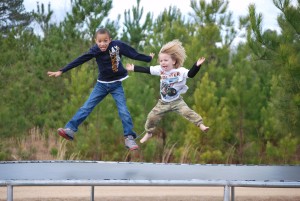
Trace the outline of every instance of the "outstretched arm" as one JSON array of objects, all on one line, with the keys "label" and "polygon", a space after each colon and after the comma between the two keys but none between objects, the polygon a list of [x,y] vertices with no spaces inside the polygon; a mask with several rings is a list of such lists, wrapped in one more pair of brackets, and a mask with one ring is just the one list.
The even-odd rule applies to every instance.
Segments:
[{"label": "outstretched arm", "polygon": [[205,60],[205,59],[206,58],[202,57],[197,60],[197,61],[190,70],[189,69],[188,76],[189,78],[193,78],[199,71],[202,64]]},{"label": "outstretched arm", "polygon": [[47,73],[49,77],[58,77],[62,75],[63,73],[84,63],[87,61],[92,60],[90,59],[94,58],[95,51],[96,51],[98,47],[95,44],[90,50],[77,58],[70,63],[66,65],[66,66],[62,68],[58,71],[54,72],[48,71]]},{"label": "outstretched arm", "polygon": [[120,43],[120,53],[125,56],[131,59],[136,60],[147,62],[149,62],[153,59],[154,55],[152,52],[149,56],[138,52],[132,47],[121,41],[119,41]]},{"label": "outstretched arm", "polygon": [[127,71],[131,71],[145,73],[150,74],[150,68],[148,67],[136,66],[133,64],[126,64],[126,67]]}]

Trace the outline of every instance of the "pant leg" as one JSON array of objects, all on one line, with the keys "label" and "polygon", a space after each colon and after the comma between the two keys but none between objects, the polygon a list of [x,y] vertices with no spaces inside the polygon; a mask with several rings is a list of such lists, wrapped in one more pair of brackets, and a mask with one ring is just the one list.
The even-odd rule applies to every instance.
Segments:
[{"label": "pant leg", "polygon": [[102,83],[97,82],[95,85],[95,86],[89,97],[82,107],[80,108],[72,118],[66,125],[65,127],[70,129],[76,132],[78,130],[78,126],[83,122],[92,111],[97,104],[102,101],[104,97],[108,94],[108,91],[106,89],[104,84]]},{"label": "pant leg", "polygon": [[136,138],[136,134],[133,130],[133,122],[130,113],[126,104],[126,100],[125,95],[122,84],[121,80],[120,82],[115,82],[110,84],[110,92],[113,97],[114,101],[115,100],[117,108],[118,108],[118,112],[120,119],[121,119],[123,128],[124,136],[131,135],[135,138]]},{"label": "pant leg", "polygon": [[172,110],[178,113],[188,120],[194,124],[198,127],[203,123],[202,117],[189,107],[182,98],[180,98],[172,103]]},{"label": "pant leg", "polygon": [[147,133],[153,133],[156,128],[157,125],[161,119],[166,113],[170,111],[170,104],[168,103],[164,103],[163,101],[159,100],[155,107],[151,110],[147,117],[147,119],[145,125],[145,129]]}]

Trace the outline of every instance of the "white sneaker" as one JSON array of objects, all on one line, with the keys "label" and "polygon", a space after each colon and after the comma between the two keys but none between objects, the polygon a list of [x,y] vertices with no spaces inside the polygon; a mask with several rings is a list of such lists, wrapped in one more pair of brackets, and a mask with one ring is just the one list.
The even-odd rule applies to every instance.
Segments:
[{"label": "white sneaker", "polygon": [[138,145],[136,143],[133,136],[131,135],[129,135],[125,137],[125,146],[130,150],[136,150],[138,149]]},{"label": "white sneaker", "polygon": [[75,132],[69,128],[59,128],[57,131],[60,136],[68,140],[72,141],[74,138],[74,134]]}]

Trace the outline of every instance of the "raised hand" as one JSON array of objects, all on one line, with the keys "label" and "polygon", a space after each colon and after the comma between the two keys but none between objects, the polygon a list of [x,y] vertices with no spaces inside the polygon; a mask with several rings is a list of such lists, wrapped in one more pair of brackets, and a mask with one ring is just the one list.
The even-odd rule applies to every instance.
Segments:
[{"label": "raised hand", "polygon": [[199,66],[206,60],[204,59],[206,58],[203,57],[199,58],[196,64],[198,66]]},{"label": "raised hand", "polygon": [[150,55],[152,58],[153,59],[155,55],[155,53],[150,53]]}]

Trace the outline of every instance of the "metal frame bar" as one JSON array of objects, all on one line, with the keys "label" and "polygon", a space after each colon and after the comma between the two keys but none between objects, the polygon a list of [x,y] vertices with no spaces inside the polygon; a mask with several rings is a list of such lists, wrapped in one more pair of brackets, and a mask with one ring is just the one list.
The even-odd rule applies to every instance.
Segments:
[{"label": "metal frame bar", "polygon": [[262,182],[254,181],[233,181],[219,180],[213,181],[207,180],[8,180],[6,181],[0,181],[0,186],[7,186],[7,201],[13,201],[13,187],[16,186],[91,186],[91,195],[90,200],[94,201],[95,186],[220,186],[224,186],[224,192],[223,201],[234,201],[234,187],[252,187],[275,188],[300,188],[300,182],[278,182],[266,181]]},{"label": "metal frame bar", "polygon": [[11,185],[7,185],[7,201],[13,201],[13,186]]},{"label": "metal frame bar", "polygon": [[0,186],[61,186],[219,186],[242,187],[256,187],[279,188],[300,188],[300,181],[238,181],[216,180],[7,180],[3,181],[0,181]]},{"label": "metal frame bar", "polygon": [[233,185],[231,188],[231,201],[234,201],[235,197],[235,187]]},{"label": "metal frame bar", "polygon": [[91,195],[90,200],[93,201],[94,201],[94,186],[91,186]]}]

